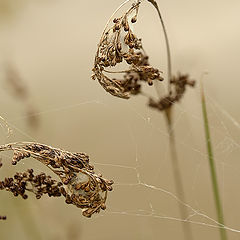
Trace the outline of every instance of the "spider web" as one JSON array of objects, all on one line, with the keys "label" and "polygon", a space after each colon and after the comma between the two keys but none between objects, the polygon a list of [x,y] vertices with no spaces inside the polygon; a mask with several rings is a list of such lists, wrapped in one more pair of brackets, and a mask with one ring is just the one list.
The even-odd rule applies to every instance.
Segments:
[{"label": "spider web", "polygon": [[[205,152],[198,148],[190,145],[179,137],[176,138],[177,145],[195,153],[198,157],[196,166],[192,169],[195,173],[191,180],[191,186],[192,192],[190,195],[191,199],[191,203],[182,201],[175,193],[174,186],[170,185],[170,189],[166,187],[162,187],[160,182],[156,184],[156,180],[152,180],[152,174],[156,178],[161,172],[161,165],[169,165],[169,149],[167,149],[168,142],[165,143],[165,152],[161,153],[162,157],[159,163],[158,156],[155,157],[155,166],[145,173],[146,165],[149,160],[141,156],[141,152],[139,149],[137,138],[133,125],[125,122],[123,125],[126,132],[124,136],[128,139],[131,144],[132,157],[130,157],[130,162],[124,165],[116,158],[119,164],[107,163],[92,160],[97,172],[100,172],[109,177],[113,178],[115,182],[114,187],[114,193],[109,194],[107,211],[95,217],[95,219],[102,218],[103,220],[113,215],[120,216],[124,216],[128,218],[135,217],[148,218],[180,222],[185,222],[210,228],[220,228],[219,224],[213,214],[208,214],[204,207],[199,207],[200,204],[198,199],[194,199],[194,194],[198,180],[201,176],[199,170],[203,164],[207,166],[207,156]],[[225,199],[224,189],[225,167],[233,167],[232,164],[221,160],[221,155],[230,156],[235,151],[239,151],[239,145],[233,138],[227,125],[229,123],[239,130],[239,123],[213,99],[207,96],[210,108],[210,117],[218,121],[218,126],[211,126],[212,131],[225,137],[215,145],[215,149],[218,153],[215,158],[216,164],[222,166],[222,171],[219,177],[223,199]],[[155,124],[155,114],[161,121],[161,114],[146,110],[146,115],[140,112],[130,104],[126,104],[131,115],[139,119],[147,129],[151,128],[151,131],[164,137],[165,141],[169,138],[168,133]],[[37,113],[40,116],[59,114],[70,111],[76,112],[81,111],[81,107],[96,106],[101,109],[107,108],[110,113],[113,106],[105,101],[92,100],[48,110]],[[202,126],[202,119],[200,114],[192,114],[186,109],[182,105],[178,105],[176,110],[178,113],[174,123],[174,129],[176,132],[181,120],[186,115],[192,119]],[[170,206],[180,204],[188,210],[189,214],[186,219],[180,219],[177,207],[170,216],[167,210],[156,205],[155,201],[164,201],[165,198],[170,204]],[[119,195],[119,193],[126,195],[126,200],[130,197],[134,204],[138,201],[139,194],[149,195],[145,203],[145,207],[133,207],[127,207],[121,196],[112,199],[113,195]],[[10,126],[26,140],[40,142],[39,140],[17,127],[16,122],[25,118],[24,117],[9,120]],[[230,232],[239,233],[239,229],[226,224],[223,227]],[[213,198],[210,191],[208,198]],[[96,155],[95,159],[100,159]],[[133,180],[128,181],[129,177]],[[137,192],[135,197],[134,192]],[[148,193],[153,192],[154,194]]]},{"label": "spider web", "polygon": [[[239,179],[239,166],[238,161],[240,150],[238,139],[240,124],[219,102],[210,89],[206,96],[219,183],[226,224],[222,226],[217,223],[214,205],[204,138],[200,99],[198,89],[189,90],[181,103],[175,106],[173,128],[175,132],[179,160],[183,179],[186,203],[177,197],[173,179],[169,150],[169,138],[164,117],[161,113],[154,111],[146,106],[147,99],[143,97],[136,97],[128,101],[116,99],[104,92],[98,84],[89,80],[90,69],[78,71],[78,62],[84,62],[78,57],[79,52],[75,53],[73,61],[68,66],[62,59],[55,62],[58,55],[59,46],[54,48],[55,58],[48,58],[49,62],[44,65],[45,50],[40,56],[42,68],[30,63],[31,54],[28,55],[29,59],[21,57],[16,60],[28,79],[37,79],[31,86],[36,101],[42,110],[35,114],[41,119],[40,129],[35,131],[29,129],[25,122],[27,116],[22,115],[22,104],[14,101],[2,90],[4,96],[2,114],[15,132],[8,140],[1,133],[2,143],[17,141],[34,141],[65,149],[71,151],[84,151],[90,155],[90,161],[94,164],[96,171],[102,173],[104,177],[114,180],[114,191],[108,194],[107,209],[89,220],[83,219],[79,210],[73,207],[66,206],[61,199],[43,199],[39,201],[30,198],[32,211],[37,215],[36,220],[40,226],[47,229],[46,234],[55,235],[48,225],[57,228],[63,224],[59,219],[68,219],[63,225],[73,224],[80,225],[83,239],[94,239],[94,228],[100,240],[106,237],[104,230],[109,229],[111,235],[119,238],[134,239],[142,235],[142,239],[155,239],[161,235],[168,239],[178,236],[178,240],[182,237],[181,224],[190,223],[196,239],[207,236],[217,240],[219,228],[224,226],[231,239],[238,239],[240,234],[238,203],[240,197],[237,190]],[[68,40],[72,39],[92,46],[96,46],[95,34],[89,33],[87,41],[78,35],[70,35]],[[27,161],[19,164],[21,168],[28,168],[32,166],[39,171],[46,171],[40,164]],[[179,216],[178,204],[187,209],[189,216],[182,220]],[[24,49],[23,39],[19,40],[24,50],[18,50],[17,56],[22,55],[26,49],[27,43]],[[94,49],[86,61],[86,66],[91,66]],[[67,46],[62,55],[69,59]],[[47,49],[52,47],[55,40],[53,36]],[[2,158],[11,159],[9,154],[1,154]],[[47,223],[42,222],[46,213],[49,218]],[[59,232],[59,238],[66,233],[62,228]],[[39,25],[39,22],[29,26],[30,29]],[[74,23],[77,18],[72,18],[68,23]],[[29,70],[31,66],[35,67],[33,72]],[[51,82],[52,78],[61,80]],[[58,70],[64,67],[66,72]],[[47,74],[42,74],[43,70],[47,70]],[[74,46],[78,46],[75,42],[71,42]],[[54,66],[49,70],[48,65]],[[104,23],[105,16],[101,16]],[[123,231],[118,230],[119,225]],[[20,32],[23,30],[20,24]],[[155,92],[152,88],[149,92]],[[84,56],[88,53],[82,52]]]}]

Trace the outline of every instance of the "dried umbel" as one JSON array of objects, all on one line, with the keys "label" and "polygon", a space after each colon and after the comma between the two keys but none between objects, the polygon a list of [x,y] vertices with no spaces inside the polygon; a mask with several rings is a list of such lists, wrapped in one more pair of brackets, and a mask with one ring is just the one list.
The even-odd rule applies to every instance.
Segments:
[{"label": "dried umbel", "polygon": [[0,146],[0,151],[12,150],[13,152],[12,164],[15,165],[20,161],[25,158],[33,157],[48,167],[60,178],[61,182],[57,182],[56,180],[52,180],[51,177],[44,174],[34,176],[32,169],[24,173],[18,173],[12,178],[5,179],[0,185],[0,188],[13,192],[14,195],[20,195],[24,198],[28,198],[25,192],[27,190],[33,192],[39,199],[43,194],[47,194],[50,196],[58,197],[64,195],[66,203],[71,204],[83,209],[83,215],[90,218],[93,213],[97,213],[102,209],[104,210],[106,207],[105,203],[107,198],[107,192],[112,190],[113,181],[105,179],[99,174],[95,174],[94,169],[89,163],[89,157],[84,153],[73,153],[42,144],[36,143],[21,142],[19,143],[13,143]]},{"label": "dried umbel", "polygon": [[163,97],[158,101],[153,100],[151,97],[149,100],[149,105],[150,107],[155,108],[161,111],[169,109],[175,103],[180,101],[184,94],[187,86],[193,87],[195,86],[195,82],[194,80],[190,80],[188,75],[185,74],[185,75],[179,73],[177,77],[173,76],[171,80],[170,81],[171,86],[173,90],[174,91],[170,92],[167,96]]},{"label": "dried umbel", "polygon": [[[141,84],[142,82],[146,82],[150,85],[152,85],[154,80],[162,81],[163,79],[159,70],[151,66],[148,62],[148,57],[143,49],[141,41],[134,33],[131,26],[136,22],[139,8],[141,1],[137,1],[137,3],[134,3],[129,10],[120,17],[113,20],[113,26],[107,27],[104,31],[99,43],[95,59],[92,78],[97,79],[104,89],[111,94],[118,97],[126,99],[130,98],[131,94],[135,95],[140,92]],[[123,62],[128,65],[128,69],[120,71],[112,71],[108,69],[114,68],[118,65]],[[123,79],[117,79],[107,75],[117,74],[119,73],[124,74]]]}]

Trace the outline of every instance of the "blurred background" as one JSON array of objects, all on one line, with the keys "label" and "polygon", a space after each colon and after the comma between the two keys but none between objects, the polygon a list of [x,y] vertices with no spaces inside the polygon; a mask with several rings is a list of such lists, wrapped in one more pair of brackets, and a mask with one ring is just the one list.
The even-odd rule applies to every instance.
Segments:
[{"label": "blurred background", "polygon": [[[7,215],[7,221],[0,221],[1,239],[27,239],[68,240],[82,239],[86,240],[125,239],[183,239],[181,224],[175,190],[169,153],[169,139],[164,115],[149,108],[145,97],[141,96],[133,97],[129,100],[118,99],[105,92],[98,82],[91,80],[91,71],[98,42],[106,22],[113,12],[122,2],[121,0],[84,1],[80,0],[0,0],[0,90],[1,108],[0,115],[6,119],[13,130],[13,134],[8,139],[4,128],[0,130],[0,144],[19,141],[35,141],[75,152],[87,152],[97,172],[101,172],[104,177],[115,180],[114,191],[108,195],[107,209],[89,219],[82,216],[81,210],[73,206],[65,204],[63,198],[55,199],[44,196],[40,201],[31,196],[28,200],[14,198],[10,192],[2,191],[0,195],[0,215]],[[198,82],[203,77],[217,169],[226,225],[233,230],[227,232],[230,239],[240,239],[240,196],[238,187],[240,180],[239,143],[240,125],[239,92],[240,33],[239,0],[219,1],[195,1],[183,0],[181,1],[158,1],[167,26],[171,45],[174,73],[178,72],[187,73]],[[174,106],[174,127],[179,158],[187,202],[190,206],[212,218],[216,218],[204,137],[199,88],[199,83],[195,89],[189,89],[180,104]],[[166,55],[163,35],[156,12],[149,3],[144,2],[140,8],[139,17],[135,30],[142,39],[144,47],[150,57],[151,64],[166,73]],[[202,216],[196,215],[189,219],[195,222],[191,224],[195,239],[219,239],[219,232],[216,223]],[[0,170],[1,179],[23,169],[32,168],[37,172],[43,171],[51,174],[47,169],[35,160],[27,159],[12,167],[10,161],[11,153],[5,153],[1,155],[4,166]],[[146,86],[146,93],[156,96],[155,88]],[[194,214],[189,207],[189,215]]]}]

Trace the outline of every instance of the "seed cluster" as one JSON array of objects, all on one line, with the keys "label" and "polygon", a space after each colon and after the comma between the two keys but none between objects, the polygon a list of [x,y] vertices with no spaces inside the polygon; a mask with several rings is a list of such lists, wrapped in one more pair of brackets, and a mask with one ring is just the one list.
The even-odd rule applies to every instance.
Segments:
[{"label": "seed cluster", "polygon": [[12,192],[16,196],[20,195],[24,198],[27,198],[26,190],[33,192],[39,200],[43,194],[48,194],[48,196],[60,197],[62,195],[66,198],[66,203],[71,204],[83,209],[83,215],[90,218],[92,214],[106,208],[105,204],[107,197],[107,192],[112,190],[113,181],[111,180],[104,179],[101,174],[95,174],[94,167],[89,164],[89,156],[84,153],[73,153],[63,150],[51,147],[43,144],[35,143],[29,143],[21,142],[19,143],[13,143],[0,146],[0,151],[12,150],[13,152],[12,164],[15,165],[21,160],[29,157],[33,157],[48,167],[60,178],[61,182],[58,182],[50,177],[45,175],[44,173],[34,176],[32,169],[24,173],[18,173],[12,178],[7,178],[1,182],[0,189],[5,189]]},{"label": "seed cluster", "polygon": [[186,74],[184,75],[179,73],[177,77],[173,76],[170,82],[171,86],[173,87],[174,91],[169,93],[167,96],[163,97],[158,101],[156,101],[150,97],[148,105],[153,108],[157,109],[161,111],[168,109],[175,103],[180,101],[184,94],[187,86],[193,87],[195,86],[195,82],[194,80],[190,80],[188,75]]},{"label": "seed cluster", "polygon": [[[132,5],[131,8],[120,17],[113,20],[113,26],[105,30],[98,46],[97,53],[96,53],[93,71],[94,73],[92,77],[93,79],[97,79],[104,89],[111,94],[118,97],[128,99],[132,93],[134,95],[140,92],[141,82],[146,82],[150,85],[152,85],[154,80],[162,81],[163,79],[159,70],[151,66],[148,62],[148,58],[142,46],[141,40],[133,33],[132,26],[137,20],[137,17],[139,9],[140,1]],[[130,68],[126,70],[113,72],[106,69],[115,67],[124,61]],[[111,74],[118,73],[124,73],[123,79],[117,79],[106,75],[107,73]],[[135,13],[133,17],[131,17],[133,13]]]},{"label": "seed cluster", "polygon": [[61,189],[62,183],[52,179],[51,176],[47,176],[45,173],[37,174],[39,175],[34,175],[34,173],[33,169],[29,169],[25,172],[21,173],[16,173],[13,178],[9,177],[10,178],[5,178],[4,181],[0,181],[0,190],[6,190],[12,192],[15,197],[16,195],[16,197],[20,195],[23,199],[27,199],[28,198],[27,191],[31,192],[35,194],[37,199],[41,198],[43,194],[48,194],[49,197],[59,197],[63,194],[61,194]]}]

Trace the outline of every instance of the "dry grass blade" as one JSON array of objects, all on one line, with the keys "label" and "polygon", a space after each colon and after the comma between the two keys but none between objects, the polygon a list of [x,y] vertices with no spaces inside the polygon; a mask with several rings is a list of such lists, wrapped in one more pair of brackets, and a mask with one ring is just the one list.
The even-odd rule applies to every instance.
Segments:
[{"label": "dry grass blade", "polygon": [[15,174],[14,178],[7,178],[1,182],[0,188],[13,192],[14,196],[21,195],[24,199],[28,198],[24,191],[29,191],[35,194],[38,199],[44,194],[48,194],[50,196],[58,197],[62,195],[66,198],[66,203],[71,204],[83,209],[83,215],[90,218],[93,213],[97,213],[102,209],[104,210],[106,207],[105,203],[107,198],[107,192],[112,190],[113,181],[105,179],[99,173],[98,175],[93,171],[94,167],[89,164],[89,157],[84,153],[73,153],[48,146],[43,144],[27,142],[20,142],[18,143],[11,143],[0,146],[0,151],[12,150],[13,152],[12,164],[15,165],[20,161],[25,158],[31,157],[36,159],[48,167],[59,177],[61,181],[52,180],[50,176],[46,176],[44,173],[34,176],[33,172],[30,168],[27,172]]}]

